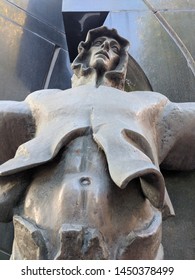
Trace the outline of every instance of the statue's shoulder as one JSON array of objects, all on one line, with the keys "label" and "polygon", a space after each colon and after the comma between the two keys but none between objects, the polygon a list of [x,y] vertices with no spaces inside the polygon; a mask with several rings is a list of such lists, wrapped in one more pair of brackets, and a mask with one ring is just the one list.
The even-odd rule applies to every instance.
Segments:
[{"label": "statue's shoulder", "polygon": [[38,90],[31,93],[27,96],[25,100],[27,103],[38,102],[42,102],[45,100],[54,99],[62,97],[65,95],[71,94],[71,95],[75,93],[76,94],[78,94],[80,92],[89,92],[89,88],[91,88],[92,87],[85,86],[81,86],[76,88],[71,88],[63,90],[59,89],[48,89]]},{"label": "statue's shoulder", "polygon": [[162,99],[166,98],[167,100],[167,97],[161,93],[153,91],[133,91],[129,92],[126,93],[130,94],[139,95],[145,97],[143,96],[152,98],[157,99]]},{"label": "statue's shoulder", "polygon": [[132,98],[134,98],[138,100],[143,100],[143,102],[154,103],[164,102],[168,102],[169,100],[166,96],[158,92],[152,91],[133,91],[127,92],[116,88],[104,86],[102,86],[97,89],[98,90],[102,92],[100,93],[105,93],[105,94],[110,92],[114,97],[114,93],[123,96],[121,95],[128,97],[126,98],[132,100]]},{"label": "statue's shoulder", "polygon": [[129,95],[132,95],[138,98],[139,99],[143,100],[143,102],[150,103],[165,103],[170,102],[168,98],[164,95],[158,92],[150,91],[136,91],[134,92],[128,92]]},{"label": "statue's shoulder", "polygon": [[26,97],[25,101],[30,102],[28,101],[38,100],[50,97],[62,92],[62,90],[58,89],[45,89],[41,90],[38,90],[31,93]]}]

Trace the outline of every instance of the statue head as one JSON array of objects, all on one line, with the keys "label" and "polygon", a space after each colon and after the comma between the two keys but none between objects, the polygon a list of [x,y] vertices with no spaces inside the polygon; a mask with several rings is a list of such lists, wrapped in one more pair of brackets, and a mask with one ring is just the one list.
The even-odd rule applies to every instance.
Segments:
[{"label": "statue head", "polygon": [[72,83],[73,87],[76,86],[94,82],[95,80],[96,86],[102,85],[101,84],[115,87],[120,89],[124,88],[125,79],[127,68],[128,58],[128,54],[129,42],[125,39],[120,36],[115,29],[109,29],[104,26],[98,28],[90,30],[87,35],[85,42],[81,42],[78,47],[78,55],[72,63],[72,67],[74,74],[72,79]]},{"label": "statue head", "polygon": [[89,50],[89,62],[88,60],[89,67],[92,67],[96,69],[96,70],[99,74],[103,73],[107,71],[115,70],[115,69],[118,64],[120,60],[120,45],[115,39],[107,37],[108,36],[102,36],[97,38],[93,41],[91,46]]}]

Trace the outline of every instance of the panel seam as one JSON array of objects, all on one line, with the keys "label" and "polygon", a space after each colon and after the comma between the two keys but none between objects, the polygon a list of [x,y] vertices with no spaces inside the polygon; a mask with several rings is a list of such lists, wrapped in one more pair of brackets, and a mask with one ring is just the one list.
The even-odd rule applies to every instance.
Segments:
[{"label": "panel seam", "polygon": [[162,14],[151,5],[148,0],[143,0],[148,7],[153,13],[159,22],[169,35],[173,40],[182,53],[186,60],[188,66],[192,72],[195,78],[195,62],[190,52],[182,40],[176,32],[171,26],[168,22],[162,15]]}]

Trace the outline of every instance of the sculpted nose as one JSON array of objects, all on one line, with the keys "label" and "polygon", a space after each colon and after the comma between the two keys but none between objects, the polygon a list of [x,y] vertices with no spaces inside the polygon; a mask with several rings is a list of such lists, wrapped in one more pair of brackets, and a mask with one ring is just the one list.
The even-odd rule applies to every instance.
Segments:
[{"label": "sculpted nose", "polygon": [[109,43],[106,41],[105,41],[102,46],[104,50],[109,51]]}]

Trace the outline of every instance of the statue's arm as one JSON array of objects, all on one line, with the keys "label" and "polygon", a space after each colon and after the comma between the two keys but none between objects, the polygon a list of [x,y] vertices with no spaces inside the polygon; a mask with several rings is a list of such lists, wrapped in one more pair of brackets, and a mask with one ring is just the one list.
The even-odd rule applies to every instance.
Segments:
[{"label": "statue's arm", "polygon": [[195,103],[170,103],[166,107],[161,116],[158,125],[158,131],[159,137],[158,139],[159,143],[158,147],[159,149],[159,157],[160,163],[162,168],[173,170],[191,170],[195,169]]},{"label": "statue's arm", "polygon": [[[19,145],[29,140],[33,137],[34,131],[34,123],[30,108],[26,102],[6,101],[1,101],[0,104],[0,164],[1,164],[13,157]],[[24,192],[29,181],[30,177],[28,173],[21,173],[16,175],[6,176],[0,176],[0,222],[8,222],[12,220],[13,210],[23,192]]]},{"label": "statue's arm", "polygon": [[0,165],[14,156],[16,151],[19,146],[23,143],[30,140],[33,136],[34,130],[35,128],[33,119],[30,108],[26,102],[8,101],[1,101],[0,104]]}]

